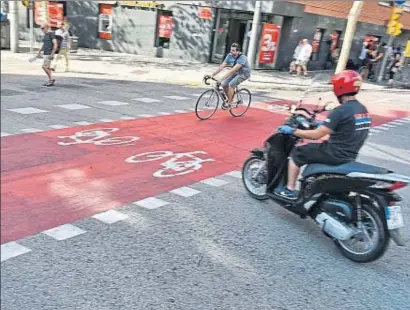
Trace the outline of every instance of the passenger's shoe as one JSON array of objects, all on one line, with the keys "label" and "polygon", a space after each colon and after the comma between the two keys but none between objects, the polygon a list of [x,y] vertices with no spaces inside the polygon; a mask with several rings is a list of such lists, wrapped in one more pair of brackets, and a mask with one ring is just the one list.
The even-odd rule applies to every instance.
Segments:
[{"label": "passenger's shoe", "polygon": [[298,197],[297,191],[293,190],[290,190],[286,187],[281,187],[276,189],[275,189],[274,193],[277,195],[290,200],[296,200]]}]

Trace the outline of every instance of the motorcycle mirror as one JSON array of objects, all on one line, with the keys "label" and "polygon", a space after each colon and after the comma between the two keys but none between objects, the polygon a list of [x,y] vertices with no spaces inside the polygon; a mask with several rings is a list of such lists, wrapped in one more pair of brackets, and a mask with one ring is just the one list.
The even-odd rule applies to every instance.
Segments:
[{"label": "motorcycle mirror", "polygon": [[290,107],[290,113],[295,113],[296,109],[296,105],[294,104],[293,103]]}]

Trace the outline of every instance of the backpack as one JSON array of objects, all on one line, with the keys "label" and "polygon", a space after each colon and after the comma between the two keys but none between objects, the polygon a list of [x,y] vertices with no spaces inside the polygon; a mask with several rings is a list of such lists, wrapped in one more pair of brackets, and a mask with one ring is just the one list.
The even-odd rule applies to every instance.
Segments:
[{"label": "backpack", "polygon": [[59,35],[54,35],[54,36],[57,41],[57,49],[55,53],[55,54],[59,54],[59,50],[60,51],[63,39],[63,37]]}]

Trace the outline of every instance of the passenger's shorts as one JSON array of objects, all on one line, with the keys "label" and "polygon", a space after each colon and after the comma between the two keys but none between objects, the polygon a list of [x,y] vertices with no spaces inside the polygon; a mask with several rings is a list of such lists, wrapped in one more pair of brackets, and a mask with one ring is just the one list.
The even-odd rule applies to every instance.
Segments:
[{"label": "passenger's shorts", "polygon": [[241,83],[248,79],[242,77],[238,75],[234,75],[234,76],[228,78],[223,81],[222,81],[221,85],[224,87],[229,87],[233,88],[237,86]]},{"label": "passenger's shorts", "polygon": [[306,145],[305,145],[294,148],[290,155],[292,159],[298,167],[301,167],[308,164],[319,163],[330,165],[340,165],[353,160],[341,160],[334,157],[329,151],[327,147],[326,143],[311,143]]},{"label": "passenger's shorts", "polygon": [[295,64],[301,66],[307,66],[308,61],[296,60]]},{"label": "passenger's shorts", "polygon": [[51,62],[53,58],[51,55],[43,55],[43,66],[50,66]]}]

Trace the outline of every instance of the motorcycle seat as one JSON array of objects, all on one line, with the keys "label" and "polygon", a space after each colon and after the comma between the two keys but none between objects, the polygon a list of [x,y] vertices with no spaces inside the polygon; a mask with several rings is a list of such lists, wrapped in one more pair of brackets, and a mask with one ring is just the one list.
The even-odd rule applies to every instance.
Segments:
[{"label": "motorcycle seat", "polygon": [[354,161],[339,165],[314,164],[308,165],[303,172],[302,175],[304,177],[310,176],[316,174],[320,174],[327,173],[345,175],[354,172],[366,173],[371,174],[386,174],[390,172],[390,171],[384,168],[366,164]]}]

